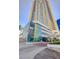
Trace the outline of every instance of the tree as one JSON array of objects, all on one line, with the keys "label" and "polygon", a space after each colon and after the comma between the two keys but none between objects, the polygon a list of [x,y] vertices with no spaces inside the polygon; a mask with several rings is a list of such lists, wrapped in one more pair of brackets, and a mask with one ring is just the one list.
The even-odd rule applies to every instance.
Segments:
[{"label": "tree", "polygon": [[19,30],[23,29],[22,28],[21,24],[20,26],[19,24]]}]

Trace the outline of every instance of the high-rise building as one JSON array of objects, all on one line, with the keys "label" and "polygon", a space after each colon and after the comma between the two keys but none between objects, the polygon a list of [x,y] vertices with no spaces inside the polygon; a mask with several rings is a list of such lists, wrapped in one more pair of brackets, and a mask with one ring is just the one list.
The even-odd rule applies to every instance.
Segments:
[{"label": "high-rise building", "polygon": [[[52,16],[52,12],[50,6],[49,0],[34,0],[33,3],[31,14],[30,18],[29,22],[30,21],[28,25],[28,29],[26,28],[27,26],[25,27],[25,31],[26,31],[24,34],[26,37],[27,42],[28,41],[31,41],[34,42],[32,41],[36,42],[41,41],[45,41],[49,38],[51,38],[55,37],[55,33],[59,33],[58,27],[53,15]],[[27,34],[25,33],[27,32]],[[27,31],[26,30],[27,29]]]}]

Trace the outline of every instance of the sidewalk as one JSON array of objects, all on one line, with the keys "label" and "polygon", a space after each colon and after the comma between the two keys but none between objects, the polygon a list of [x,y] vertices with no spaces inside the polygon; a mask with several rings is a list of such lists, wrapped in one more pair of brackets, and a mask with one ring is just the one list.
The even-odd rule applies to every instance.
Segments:
[{"label": "sidewalk", "polygon": [[30,47],[34,46],[30,43],[22,42],[24,43],[19,43],[19,49],[27,47]]},{"label": "sidewalk", "polygon": [[46,46],[50,49],[55,50],[58,52],[60,52],[60,45],[55,45],[49,44]]}]

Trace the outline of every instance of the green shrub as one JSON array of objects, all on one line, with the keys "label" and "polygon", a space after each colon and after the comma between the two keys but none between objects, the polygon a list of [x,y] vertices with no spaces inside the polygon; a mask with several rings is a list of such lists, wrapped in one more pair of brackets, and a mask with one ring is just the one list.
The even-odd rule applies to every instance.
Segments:
[{"label": "green shrub", "polygon": [[60,44],[60,40],[55,38],[54,38],[50,40],[49,44]]}]

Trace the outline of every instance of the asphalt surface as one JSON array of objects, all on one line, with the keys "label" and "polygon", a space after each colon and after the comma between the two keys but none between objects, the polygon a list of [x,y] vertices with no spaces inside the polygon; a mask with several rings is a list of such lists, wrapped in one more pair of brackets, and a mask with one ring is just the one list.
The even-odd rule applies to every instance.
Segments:
[{"label": "asphalt surface", "polygon": [[55,51],[56,50],[51,50],[47,48],[37,54],[34,58],[35,59],[60,59],[60,53]]},{"label": "asphalt surface", "polygon": [[22,44],[21,47],[19,49],[19,59],[33,59],[35,55],[39,53],[41,51],[45,49],[46,47],[35,46],[31,45],[23,45],[23,46],[22,48]]},{"label": "asphalt surface", "polygon": [[48,48],[44,46],[45,47],[40,46],[28,45],[24,44],[20,44],[19,51],[19,59],[60,59],[60,53],[55,51],[55,50],[48,49]]}]

